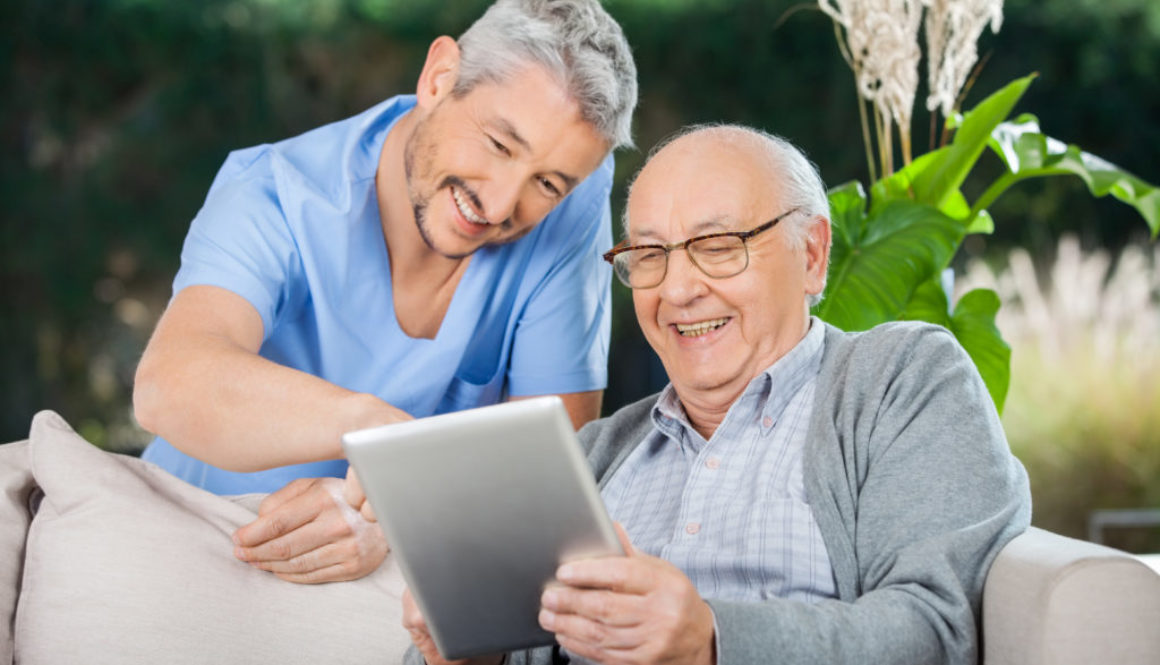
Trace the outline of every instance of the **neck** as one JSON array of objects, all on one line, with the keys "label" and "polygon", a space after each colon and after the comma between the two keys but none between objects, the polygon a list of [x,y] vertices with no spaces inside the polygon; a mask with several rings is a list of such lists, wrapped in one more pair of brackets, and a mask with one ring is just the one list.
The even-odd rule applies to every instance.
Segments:
[{"label": "neck", "polygon": [[732,405],[742,396],[754,378],[758,376],[791,351],[801,342],[809,331],[810,321],[807,313],[800,329],[787,345],[776,348],[766,363],[757,368],[752,374],[739,376],[733,380],[709,388],[681,389],[674,384],[678,397],[693,428],[708,441],[723,421]]},{"label": "neck", "polygon": [[418,119],[412,109],[398,120],[388,133],[380,153],[376,174],[375,183],[382,228],[391,264],[392,275],[404,274],[411,275],[418,273],[447,277],[460,268],[465,260],[448,258],[432,250],[423,239],[417,228],[407,180],[405,165],[405,149],[414,132]]}]

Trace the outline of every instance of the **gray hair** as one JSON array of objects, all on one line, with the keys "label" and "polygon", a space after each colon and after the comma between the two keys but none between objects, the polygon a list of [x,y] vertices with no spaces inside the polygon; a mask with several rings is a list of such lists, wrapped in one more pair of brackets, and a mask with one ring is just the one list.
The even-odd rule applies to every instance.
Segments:
[{"label": "gray hair", "polygon": [[[771,166],[770,170],[778,174],[776,182],[770,184],[778,188],[784,210],[798,209],[799,213],[787,217],[784,223],[788,241],[797,250],[804,249],[810,224],[819,217],[830,220],[830,208],[825,186],[817,167],[802,150],[785,138],[754,128],[738,124],[708,123],[687,126],[661,140],[649,152],[645,165],[663,149],[678,140],[694,134],[704,134],[716,141],[733,144],[747,140],[761,147]],[[824,291],[807,297],[810,307],[817,305],[823,298]],[[628,237],[627,205],[622,218],[624,236]],[[628,189],[630,197],[635,183],[635,175]]]},{"label": "gray hair", "polygon": [[461,56],[459,72],[453,94],[462,97],[482,81],[500,82],[531,62],[542,66],[559,79],[579,106],[581,117],[605,137],[611,149],[632,146],[631,117],[637,102],[636,70],[629,46],[620,27],[596,0],[497,0],[458,40]]}]

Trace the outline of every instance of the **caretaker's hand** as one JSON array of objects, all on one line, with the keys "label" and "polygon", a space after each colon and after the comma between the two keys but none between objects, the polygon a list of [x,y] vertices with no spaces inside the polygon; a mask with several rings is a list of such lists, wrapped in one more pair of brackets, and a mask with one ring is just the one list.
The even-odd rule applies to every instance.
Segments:
[{"label": "caretaker's hand", "polygon": [[389,547],[378,524],[368,520],[344,498],[344,480],[336,478],[296,479],[280,490],[269,495],[260,506],[258,519],[234,532],[235,556],[239,559],[288,581],[303,583],[318,583],[358,579],[375,570],[386,557]]},{"label": "caretaker's hand", "polygon": [[557,571],[558,585],[551,585],[541,596],[540,626],[554,633],[559,644],[571,653],[599,662],[632,663],[674,663],[708,665],[715,662],[714,621],[712,611],[683,572],[667,561],[635,551],[620,524],[615,524],[627,556],[593,558],[564,564]]},{"label": "caretaker's hand", "polygon": [[503,661],[503,654],[483,657],[452,661],[445,660],[437,650],[424,619],[408,588],[403,594],[403,627],[407,629],[415,646],[423,656],[428,665],[497,665]]},{"label": "caretaker's hand", "polygon": [[348,468],[345,482],[343,486],[343,496],[345,501],[353,508],[358,511],[367,521],[378,522],[361,486],[361,482],[354,470],[353,466]]}]

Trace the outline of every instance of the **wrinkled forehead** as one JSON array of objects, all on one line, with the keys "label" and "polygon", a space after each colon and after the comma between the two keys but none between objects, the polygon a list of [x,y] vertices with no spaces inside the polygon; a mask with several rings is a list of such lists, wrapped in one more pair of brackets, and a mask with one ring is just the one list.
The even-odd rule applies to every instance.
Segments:
[{"label": "wrinkled forehead", "polygon": [[738,230],[748,228],[778,214],[778,188],[776,170],[765,154],[743,141],[719,141],[710,136],[691,135],[681,138],[659,151],[643,168],[634,182],[627,203],[626,231],[631,238],[656,237],[670,240],[722,230]]}]

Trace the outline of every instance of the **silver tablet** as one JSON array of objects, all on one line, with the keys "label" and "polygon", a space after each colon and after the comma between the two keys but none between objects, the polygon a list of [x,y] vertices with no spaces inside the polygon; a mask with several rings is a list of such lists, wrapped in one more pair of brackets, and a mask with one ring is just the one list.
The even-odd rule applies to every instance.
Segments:
[{"label": "silver tablet", "polygon": [[360,480],[440,653],[448,660],[548,644],[554,639],[537,624],[541,593],[561,563],[573,559],[623,553],[560,398],[545,396],[348,433],[343,438],[343,447]]}]

